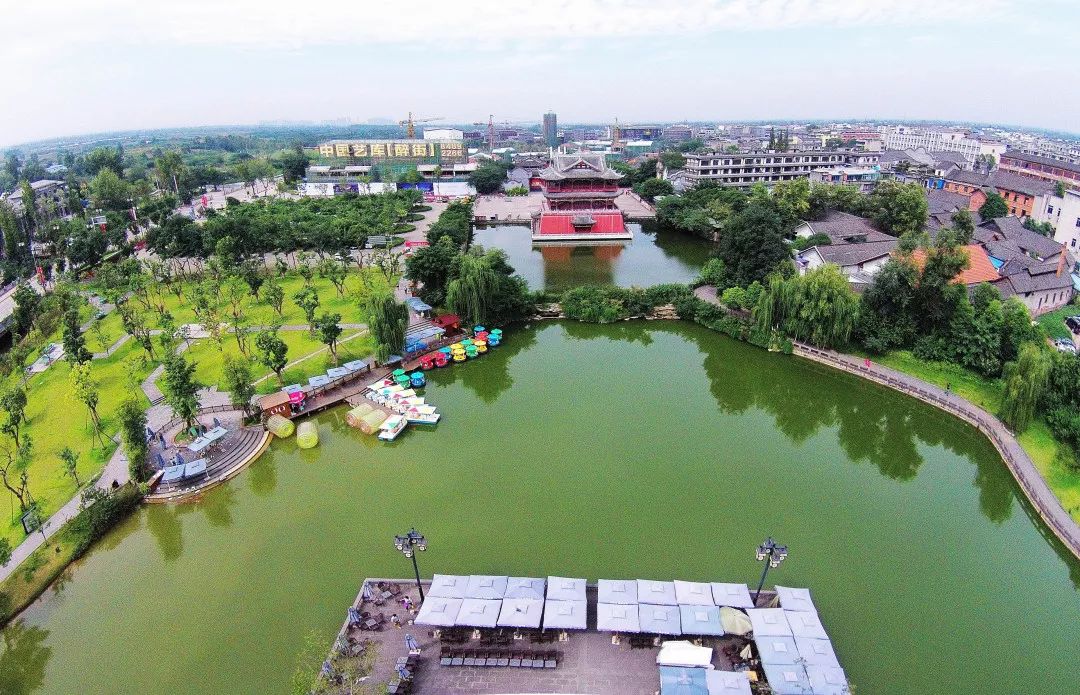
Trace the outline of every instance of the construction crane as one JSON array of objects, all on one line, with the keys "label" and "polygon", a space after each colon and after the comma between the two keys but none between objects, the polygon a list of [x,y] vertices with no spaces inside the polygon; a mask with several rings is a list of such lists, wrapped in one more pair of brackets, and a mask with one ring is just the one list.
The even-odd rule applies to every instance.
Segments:
[{"label": "construction crane", "polygon": [[399,121],[398,126],[406,128],[406,136],[409,140],[415,138],[415,124],[420,123],[424,123],[443,120],[443,117],[414,118],[410,111],[407,119]]}]

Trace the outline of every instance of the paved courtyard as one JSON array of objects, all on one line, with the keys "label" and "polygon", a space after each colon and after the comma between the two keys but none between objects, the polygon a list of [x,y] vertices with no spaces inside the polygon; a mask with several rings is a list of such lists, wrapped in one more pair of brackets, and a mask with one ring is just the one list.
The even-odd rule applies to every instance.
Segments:
[{"label": "paved courtyard", "polygon": [[[658,647],[632,648],[628,636],[623,636],[619,645],[612,644],[611,635],[594,631],[570,632],[566,642],[555,640],[536,645],[527,638],[513,641],[510,645],[485,647],[478,639],[446,646],[457,651],[483,650],[557,652],[557,668],[532,669],[506,666],[476,667],[439,665],[443,644],[434,635],[431,627],[408,624],[412,617],[401,605],[401,599],[407,595],[415,604],[419,597],[414,584],[397,580],[401,593],[379,606],[367,601],[361,603],[360,609],[374,618],[381,614],[386,621],[380,630],[352,631],[351,636],[373,641],[377,655],[372,673],[363,683],[370,689],[374,683],[374,692],[385,692],[384,685],[397,677],[395,669],[399,659],[408,656],[404,635],[411,634],[422,651],[419,657],[414,657],[412,693],[423,695],[490,695],[510,693],[555,693],[601,695],[656,695],[660,686],[656,658]],[[747,643],[741,638],[726,637],[719,639],[704,639],[702,645],[714,648],[713,666],[728,671],[732,666],[728,656]],[[595,625],[595,587],[588,588],[589,607],[588,624]],[[400,629],[392,626],[391,615],[397,615],[404,623]]]},{"label": "paved courtyard", "polygon": [[[478,196],[474,204],[474,216],[479,221],[489,221],[530,222],[532,214],[540,211],[544,198],[540,192],[533,192],[526,196],[485,195]],[[655,210],[635,195],[623,190],[615,201],[618,206],[630,219],[650,219],[655,217]]]}]

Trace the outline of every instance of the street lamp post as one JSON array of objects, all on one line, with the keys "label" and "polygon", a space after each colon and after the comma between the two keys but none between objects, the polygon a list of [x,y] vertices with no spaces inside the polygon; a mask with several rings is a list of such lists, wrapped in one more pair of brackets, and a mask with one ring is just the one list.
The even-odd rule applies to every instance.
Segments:
[{"label": "street lamp post", "polygon": [[406,535],[396,535],[394,540],[395,548],[403,553],[405,557],[412,559],[416,583],[419,593],[420,602],[424,602],[424,595],[419,574],[416,556],[416,551],[425,551],[427,547],[426,540],[424,536],[412,528]]},{"label": "street lamp post", "polygon": [[756,559],[759,561],[764,561],[764,567],[759,584],[753,598],[753,604],[757,604],[758,597],[764,585],[768,570],[772,567],[778,567],[788,555],[788,550],[787,546],[777,544],[772,537],[768,537],[762,544],[758,546],[756,553]]}]

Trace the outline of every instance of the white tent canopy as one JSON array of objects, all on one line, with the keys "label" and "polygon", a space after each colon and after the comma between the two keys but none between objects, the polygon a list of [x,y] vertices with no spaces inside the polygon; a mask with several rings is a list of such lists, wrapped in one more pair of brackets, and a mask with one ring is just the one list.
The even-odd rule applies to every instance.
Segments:
[{"label": "white tent canopy", "polygon": [[586,616],[586,600],[574,601],[554,600],[548,599],[545,604],[543,620],[543,629],[587,629]]},{"label": "white tent canopy", "polygon": [[414,622],[420,625],[429,625],[445,627],[454,626],[463,600],[459,598],[434,597],[429,595],[422,605]]},{"label": "white tent canopy", "polygon": [[774,609],[765,608],[761,609],[747,609],[746,612],[751,621],[755,637],[768,636],[793,636],[792,631],[788,623],[785,613],[782,609]]},{"label": "white tent canopy", "polygon": [[840,667],[829,667],[810,665],[806,667],[806,673],[813,691],[814,695],[846,695],[850,693],[845,672]]},{"label": "white tent canopy", "polygon": [[464,598],[466,589],[468,584],[468,576],[450,575],[434,574],[427,596],[432,597],[455,598]]},{"label": "white tent canopy", "polygon": [[540,628],[544,605],[543,599],[527,598],[508,598],[502,600],[502,606],[497,625],[503,627]]},{"label": "white tent canopy", "polygon": [[461,601],[460,608],[455,622],[455,626],[476,627],[495,627],[500,614],[502,599],[494,600],[471,598],[466,598]]},{"label": "white tent canopy", "polygon": [[792,588],[780,586],[775,587],[781,608],[788,610],[818,612],[811,598],[809,590],[805,588]]},{"label": "white tent canopy", "polygon": [[752,695],[748,674],[744,672],[714,671],[706,671],[706,684],[710,695]]},{"label": "white tent canopy", "polygon": [[746,613],[739,609],[726,606],[718,607],[722,626],[726,634],[741,635],[748,635],[752,630],[752,624]]},{"label": "white tent canopy", "polygon": [[814,665],[839,667],[839,663],[831,642],[827,639],[819,639],[796,636],[795,640],[800,656],[807,665]]},{"label": "white tent canopy", "polygon": [[597,603],[597,630],[627,633],[635,633],[640,632],[638,607],[636,604],[630,605],[625,604]]},{"label": "white tent canopy", "polygon": [[688,635],[698,635],[721,636],[725,634],[720,617],[720,608],[712,605],[679,605],[682,633]]},{"label": "white tent canopy", "polygon": [[675,640],[663,641],[655,662],[662,666],[698,667],[712,669],[712,658],[713,650],[709,648],[696,646],[687,641]]},{"label": "white tent canopy", "polygon": [[508,577],[504,597],[504,598],[525,599],[538,599],[542,601],[545,597],[545,581],[540,578],[514,577]]},{"label": "white tent canopy", "polygon": [[674,582],[660,581],[637,579],[637,594],[639,603],[646,603],[654,605],[667,605],[674,606],[678,604],[675,592],[675,586]]},{"label": "white tent canopy", "polygon": [[724,583],[711,583],[714,605],[741,608],[753,608],[754,604],[746,584]]},{"label": "white tent canopy", "polygon": [[674,635],[681,635],[681,620],[678,606],[664,605],[638,604],[639,624],[641,632],[648,633]]},{"label": "white tent canopy", "polygon": [[509,577],[502,576],[473,575],[469,577],[465,593],[465,598],[489,599],[487,600],[502,599],[505,593]]},{"label": "white tent canopy", "polygon": [[614,580],[600,579],[597,584],[598,590],[598,603],[630,605],[638,603],[637,592],[637,580]]},{"label": "white tent canopy", "polygon": [[793,635],[799,637],[807,637],[827,640],[828,636],[824,629],[816,612],[790,611],[785,609],[784,613]]},{"label": "white tent canopy", "polygon": [[709,606],[714,605],[713,597],[710,584],[706,583],[675,580],[674,585],[677,603],[680,605],[698,605]]},{"label": "white tent canopy", "polygon": [[549,576],[547,583],[547,592],[546,596],[547,600],[566,601],[586,601],[586,580],[579,578],[570,578]]},{"label": "white tent canopy", "polygon": [[803,667],[798,665],[772,665],[764,664],[763,668],[769,685],[774,695],[803,695],[813,692],[809,679]]},{"label": "white tent canopy", "polygon": [[763,637],[755,637],[755,643],[762,663],[769,665],[799,664],[801,657],[794,639],[788,636],[765,636]]}]

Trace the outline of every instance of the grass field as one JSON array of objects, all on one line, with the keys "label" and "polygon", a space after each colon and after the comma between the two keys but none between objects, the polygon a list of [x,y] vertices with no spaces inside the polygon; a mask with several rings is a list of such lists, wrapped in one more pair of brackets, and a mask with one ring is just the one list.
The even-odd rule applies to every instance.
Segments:
[{"label": "grass field", "polygon": [[[897,351],[884,356],[875,356],[871,358],[880,364],[911,375],[943,388],[948,385],[952,391],[993,414],[998,412],[1002,398],[1002,384],[1000,379],[988,379],[955,364],[920,360],[908,351]],[[1070,470],[1063,460],[1063,455],[1045,420],[1037,419],[1026,431],[1018,436],[1018,440],[1062,504],[1075,520],[1080,521],[1080,473]],[[1065,307],[1076,312],[1077,307]]]},{"label": "grass field", "polygon": [[[94,441],[93,430],[86,407],[75,396],[69,380],[70,365],[62,359],[47,370],[28,379],[25,388],[27,393],[26,422],[22,429],[33,439],[33,459],[28,468],[30,492],[38,503],[43,517],[48,517],[78,492],[74,481],[64,473],[57,454],[65,445],[79,454],[78,474],[83,485],[100,471],[116,447],[108,438],[119,431],[115,416],[120,404],[130,392],[129,381],[144,379],[155,365],[140,360],[143,350],[129,341],[109,358],[91,361],[93,373],[99,384],[99,412],[106,444],[102,448]],[[16,543],[25,536],[18,518],[17,502],[9,508],[7,523],[0,524],[0,535]],[[19,376],[12,374],[4,384],[9,386],[19,381]],[[14,501],[14,496],[6,492],[7,497]]]},{"label": "grass field", "polygon": [[1042,326],[1050,337],[1054,339],[1063,338],[1072,338],[1072,334],[1064,323],[1064,319],[1069,316],[1080,315],[1080,306],[1074,303],[1048,313],[1044,314],[1037,319],[1038,323]]}]

